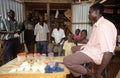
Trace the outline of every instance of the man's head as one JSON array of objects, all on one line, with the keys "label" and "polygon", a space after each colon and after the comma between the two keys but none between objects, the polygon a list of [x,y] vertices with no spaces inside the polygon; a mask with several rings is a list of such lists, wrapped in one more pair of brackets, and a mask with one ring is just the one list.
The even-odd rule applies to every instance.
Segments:
[{"label": "man's head", "polygon": [[44,22],[44,18],[42,17],[43,16],[39,17],[39,22],[43,23]]},{"label": "man's head", "polygon": [[103,5],[98,3],[95,3],[97,4],[93,4],[90,8],[89,13],[89,20],[93,23],[94,23],[102,16],[104,9]]},{"label": "man's head", "polygon": [[39,24],[43,26],[44,22],[44,18],[42,17],[43,16],[39,17]]},{"label": "man's head", "polygon": [[32,13],[29,13],[27,16],[27,20],[31,20],[33,18]]},{"label": "man's head", "polygon": [[54,24],[56,28],[59,27],[59,23],[58,22],[54,22]]},{"label": "man's head", "polygon": [[15,12],[12,10],[11,10],[7,13],[9,18],[14,18],[15,16]]}]

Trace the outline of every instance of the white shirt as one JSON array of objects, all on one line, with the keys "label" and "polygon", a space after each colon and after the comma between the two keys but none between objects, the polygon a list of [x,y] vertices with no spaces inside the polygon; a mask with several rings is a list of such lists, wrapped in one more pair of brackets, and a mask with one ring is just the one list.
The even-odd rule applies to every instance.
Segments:
[{"label": "white shirt", "polygon": [[44,23],[42,27],[38,22],[35,26],[34,35],[36,35],[36,41],[47,41],[47,33],[49,33],[49,30],[47,24]]},{"label": "white shirt", "polygon": [[65,35],[64,30],[60,28],[59,31],[56,27],[55,30],[54,28],[51,36],[55,39],[55,42],[56,44],[60,42],[63,37],[64,39]]}]

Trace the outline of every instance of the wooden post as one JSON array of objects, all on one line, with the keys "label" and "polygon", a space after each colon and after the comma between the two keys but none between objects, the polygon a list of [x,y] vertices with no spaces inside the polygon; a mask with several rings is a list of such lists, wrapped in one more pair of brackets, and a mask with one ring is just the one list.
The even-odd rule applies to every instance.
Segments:
[{"label": "wooden post", "polygon": [[[47,19],[48,17],[47,22],[49,30],[51,30],[50,27],[51,29],[50,24],[50,3],[47,3]],[[48,40],[50,41],[51,37],[50,39],[50,34],[49,32]]]},{"label": "wooden post", "polygon": [[26,5],[27,4],[23,3],[23,11],[24,13],[23,18],[24,16],[23,20],[26,20],[27,11],[26,6]]}]

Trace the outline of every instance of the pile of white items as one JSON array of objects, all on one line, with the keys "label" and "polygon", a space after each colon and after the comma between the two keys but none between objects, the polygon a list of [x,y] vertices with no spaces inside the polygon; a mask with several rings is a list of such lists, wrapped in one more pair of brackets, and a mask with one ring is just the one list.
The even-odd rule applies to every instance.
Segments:
[{"label": "pile of white items", "polygon": [[26,71],[38,72],[45,73],[45,70],[44,70],[46,66],[46,64],[44,63],[40,64],[36,62],[32,63],[34,64],[32,65],[26,61],[27,62],[23,62],[18,68],[13,68],[8,72],[17,72],[24,71],[28,72]]}]

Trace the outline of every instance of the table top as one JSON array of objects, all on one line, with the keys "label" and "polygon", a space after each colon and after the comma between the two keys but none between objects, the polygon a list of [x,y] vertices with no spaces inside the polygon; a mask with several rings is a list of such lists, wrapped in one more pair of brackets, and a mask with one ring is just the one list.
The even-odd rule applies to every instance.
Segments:
[{"label": "table top", "polygon": [[39,77],[44,78],[66,78],[66,75],[69,74],[69,70],[62,64],[63,60],[64,57],[52,57],[54,58],[45,57],[44,59],[40,59],[39,63],[40,61],[40,63],[43,62],[48,61],[46,62],[51,61],[53,61],[58,62],[60,67],[63,68],[64,68],[64,72],[60,72],[46,73],[42,73],[39,71],[34,72],[30,70],[31,71],[21,71],[11,72],[9,71],[13,68],[16,68],[20,66],[23,62],[17,60],[19,59],[16,58],[4,65],[0,67],[0,77],[2,78],[6,78],[8,77],[11,78],[9,77],[14,78],[23,78],[23,77],[27,78],[25,77],[34,78],[32,77],[37,78],[41,78]]}]

